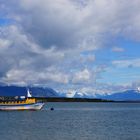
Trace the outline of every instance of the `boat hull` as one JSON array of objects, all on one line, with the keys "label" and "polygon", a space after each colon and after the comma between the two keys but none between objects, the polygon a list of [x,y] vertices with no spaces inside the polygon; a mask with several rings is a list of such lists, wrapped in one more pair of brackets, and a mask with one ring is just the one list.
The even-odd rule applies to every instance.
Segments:
[{"label": "boat hull", "polygon": [[0,105],[0,110],[4,111],[8,111],[13,110],[13,111],[16,110],[41,110],[41,109],[44,105],[44,103],[32,103],[34,104],[29,104],[15,105]]}]

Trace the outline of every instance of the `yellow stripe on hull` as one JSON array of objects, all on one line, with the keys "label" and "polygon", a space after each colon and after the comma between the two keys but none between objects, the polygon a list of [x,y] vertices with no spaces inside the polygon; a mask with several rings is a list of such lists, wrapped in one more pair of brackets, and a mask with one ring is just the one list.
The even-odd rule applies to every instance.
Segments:
[{"label": "yellow stripe on hull", "polygon": [[17,110],[39,110],[43,107],[44,103],[35,103],[33,104],[27,104],[23,105],[25,104],[21,105],[0,105],[0,110],[4,110],[2,111],[6,110],[4,111]]}]

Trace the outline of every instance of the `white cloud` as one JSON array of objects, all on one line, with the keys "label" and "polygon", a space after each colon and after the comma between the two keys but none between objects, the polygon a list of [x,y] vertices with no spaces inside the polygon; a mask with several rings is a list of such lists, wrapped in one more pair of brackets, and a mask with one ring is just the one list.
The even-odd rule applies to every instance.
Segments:
[{"label": "white cloud", "polygon": [[75,83],[82,83],[89,82],[91,75],[89,71],[87,70],[89,69],[84,69],[84,70],[76,72],[73,77],[72,82]]},{"label": "white cloud", "polygon": [[[1,0],[0,7],[0,16],[14,20],[16,24],[0,27],[0,81],[7,83],[18,83],[25,84],[48,83],[54,83],[55,86],[61,85],[55,83],[65,84],[65,85],[73,83],[77,86],[73,88],[83,89],[83,85],[88,82],[90,90],[96,78],[100,78],[100,74],[104,71],[106,66],[100,65],[96,71],[95,69],[96,62],[99,58],[93,53],[104,47],[108,47],[112,48],[112,46],[108,45],[112,39],[114,40],[119,37],[129,39],[140,41],[139,39],[140,33],[140,7],[139,9],[140,1],[138,0],[129,0],[125,1],[119,0],[86,0],[88,1],[80,0],[29,0],[13,0],[9,1]],[[139,67],[140,61],[139,59],[135,60],[121,60],[113,61],[112,64],[116,66],[123,67],[134,66]],[[120,52],[124,51],[124,49],[119,47],[114,47],[111,51]],[[81,83],[80,87],[77,83]],[[13,77],[18,74],[18,77]],[[89,72],[89,67],[91,68]]]},{"label": "white cloud", "polygon": [[1,82],[9,84],[26,85],[30,85],[32,83],[40,85],[43,84],[41,85],[45,84],[43,85],[49,85],[49,83],[53,83],[52,82],[57,84],[58,83],[63,84],[67,84],[69,80],[68,74],[67,76],[66,74],[59,72],[49,72],[46,70],[45,72],[45,70],[41,72],[42,71],[37,72],[32,70],[22,69],[24,70],[20,69],[11,69],[11,70],[7,72],[5,77],[3,77],[0,81]]},{"label": "white cloud", "polygon": [[2,50],[6,49],[11,45],[11,41],[6,39],[0,39],[0,50]]},{"label": "white cloud", "polygon": [[13,25],[11,26],[5,27],[2,29],[4,33],[1,35],[0,44],[1,45],[0,50],[0,64],[2,67],[0,71],[1,76],[1,80],[0,81],[5,83],[30,84],[41,82],[41,80],[43,80],[47,82],[50,80],[55,82],[66,83],[67,81],[67,77],[66,75],[59,72],[53,71],[52,73],[46,71],[47,68],[60,62],[63,60],[64,54],[63,52],[57,51],[56,50],[53,46],[48,49],[41,48],[39,45],[32,42],[28,36],[20,31],[20,29]]},{"label": "white cloud", "polygon": [[132,59],[128,60],[117,60],[112,62],[113,65],[117,67],[123,67],[121,68],[126,67],[140,67],[140,59]]},{"label": "white cloud", "polygon": [[125,51],[124,48],[118,47],[113,47],[112,50],[114,52],[124,52]]},{"label": "white cloud", "polygon": [[[140,2],[138,0],[130,1],[131,0],[121,2],[121,0],[116,1],[114,0],[93,0],[95,1],[90,0],[81,5],[81,1],[76,3],[74,1],[66,0],[56,0],[52,2],[51,0],[35,0],[37,1],[31,0],[23,0],[19,1],[15,0],[9,3],[5,3],[10,6],[11,12],[11,16],[16,20],[18,16],[20,19],[19,23],[24,29],[28,34],[30,34],[35,41],[41,44],[42,47],[50,47],[51,45],[55,45],[60,48],[64,49],[71,47],[79,46],[80,49],[88,50],[92,50],[102,47],[106,41],[111,38],[117,36],[123,36],[127,38],[130,38],[138,40],[138,37],[140,33],[139,26],[140,19],[139,16],[139,11],[140,13],[139,6]],[[14,6],[15,2],[17,6],[16,8],[11,6],[13,4]]]}]

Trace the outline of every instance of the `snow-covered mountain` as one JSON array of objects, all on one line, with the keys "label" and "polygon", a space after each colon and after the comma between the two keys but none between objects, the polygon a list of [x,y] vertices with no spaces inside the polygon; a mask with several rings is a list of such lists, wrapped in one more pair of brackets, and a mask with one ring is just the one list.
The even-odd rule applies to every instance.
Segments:
[{"label": "snow-covered mountain", "polygon": [[96,98],[95,94],[84,93],[75,91],[69,91],[71,92],[61,94],[61,96],[71,98]]},{"label": "snow-covered mountain", "polygon": [[126,101],[131,100],[133,101],[140,100],[140,90],[127,90],[127,91],[115,93],[110,95],[106,95],[101,97],[102,99],[113,100],[117,101],[121,101],[128,100]]},{"label": "snow-covered mountain", "polygon": [[[77,98],[94,98],[103,99],[119,101],[130,100],[135,101],[139,100],[140,102],[140,88],[139,88],[135,90],[128,90],[111,94],[95,94],[83,93],[75,91],[73,91],[66,93],[61,93],[57,92],[53,89],[48,87],[28,87],[32,93],[33,96],[40,97],[60,97]],[[22,96],[27,94],[27,89],[26,87],[12,86],[0,86],[0,96]]]},{"label": "snow-covered mountain", "polygon": [[105,99],[110,100],[121,101],[125,101],[123,100],[127,101],[130,100],[135,101],[140,100],[140,88],[139,88],[135,90],[128,90],[120,92],[118,92],[111,94],[106,94],[108,93],[104,94],[90,94],[78,92],[75,91],[74,93],[74,91],[67,94],[63,94],[63,96],[74,98],[94,98]]}]

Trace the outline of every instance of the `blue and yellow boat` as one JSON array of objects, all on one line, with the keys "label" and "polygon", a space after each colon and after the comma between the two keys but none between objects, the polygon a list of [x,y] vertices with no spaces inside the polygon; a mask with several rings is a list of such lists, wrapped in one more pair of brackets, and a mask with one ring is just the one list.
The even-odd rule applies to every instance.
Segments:
[{"label": "blue and yellow boat", "polygon": [[9,100],[5,101],[1,101],[0,104],[0,110],[6,111],[15,110],[40,110],[44,105],[45,104],[41,102],[37,102],[36,98],[32,97],[28,89],[27,93],[27,97],[23,97],[23,96],[19,99],[12,101],[7,101]]}]

